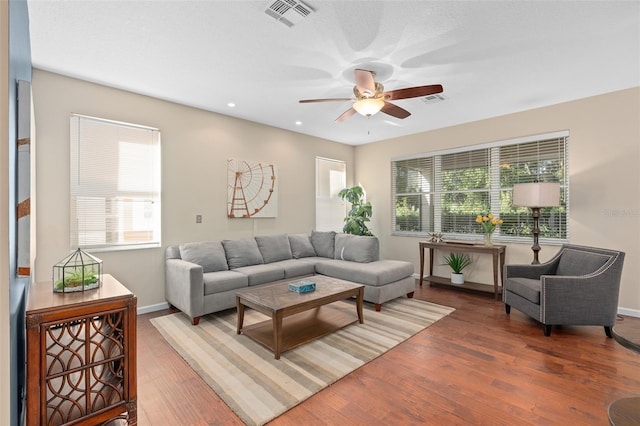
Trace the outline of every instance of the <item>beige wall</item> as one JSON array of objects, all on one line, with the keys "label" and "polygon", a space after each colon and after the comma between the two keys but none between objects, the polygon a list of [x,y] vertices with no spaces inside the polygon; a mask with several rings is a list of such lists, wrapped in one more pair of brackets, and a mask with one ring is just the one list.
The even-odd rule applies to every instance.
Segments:
[{"label": "beige wall", "polygon": [[[38,202],[36,280],[50,280],[53,265],[69,253],[69,117],[71,112],[155,127],[161,129],[162,147],[162,234],[163,248],[96,253],[103,261],[104,271],[113,275],[137,295],[139,308],[164,303],[164,247],[189,241],[214,240],[280,232],[310,232],[315,224],[315,157],[320,156],[347,161],[347,170],[353,170],[353,147],[241,120],[41,71],[35,69],[33,77],[33,90],[38,149],[36,171],[36,195]],[[278,217],[274,219],[226,219],[226,196],[227,175],[226,162],[228,158],[267,161],[276,163],[279,181]],[[195,224],[195,214],[203,214],[203,224]]]},{"label": "beige wall", "polygon": [[[569,130],[570,212],[569,230],[571,243],[618,249],[626,252],[619,303],[622,313],[640,314],[640,286],[637,278],[640,272],[640,88],[626,90],[557,105],[437,130],[420,134],[356,147],[356,180],[363,184],[374,207],[372,228],[381,241],[382,256],[412,261],[417,266],[419,262],[418,238],[391,236],[390,160],[394,157],[455,147],[472,145],[562,130]],[[467,273],[472,281],[491,282],[489,258],[474,256],[475,262]],[[533,257],[529,244],[509,244],[507,251],[507,263],[529,263]],[[543,246],[540,256],[542,262],[557,251],[558,246]],[[447,275],[446,267],[439,267],[436,275]]]},{"label": "beige wall", "polygon": [[[302,135],[36,70],[33,79],[34,102],[38,138],[37,189],[38,204],[36,273],[39,280],[50,280],[52,265],[69,253],[69,114],[73,112],[157,127],[162,130],[163,182],[163,246],[189,241],[230,238],[277,232],[308,232],[314,227],[314,203],[315,155],[345,160],[354,182],[362,182],[374,207],[371,227],[381,241],[382,257],[412,261],[418,273],[418,237],[391,237],[390,161],[393,157],[564,130],[570,131],[570,242],[619,249],[627,253],[620,299],[621,312],[640,315],[640,289],[635,278],[639,273],[640,241],[640,88],[633,89],[367,145],[352,147]],[[272,161],[277,164],[280,181],[278,219],[232,220],[226,218],[226,158]],[[98,254],[104,261],[105,271],[117,277],[138,295],[140,307],[164,303],[163,248]],[[472,281],[491,282],[489,257],[475,256],[475,261],[467,273]],[[532,257],[530,243],[508,244],[507,263],[529,263]],[[539,258],[543,261],[555,254],[557,246],[544,246]],[[203,224],[195,224],[195,214],[204,215]],[[438,267],[436,274],[446,274],[444,267]]]}]

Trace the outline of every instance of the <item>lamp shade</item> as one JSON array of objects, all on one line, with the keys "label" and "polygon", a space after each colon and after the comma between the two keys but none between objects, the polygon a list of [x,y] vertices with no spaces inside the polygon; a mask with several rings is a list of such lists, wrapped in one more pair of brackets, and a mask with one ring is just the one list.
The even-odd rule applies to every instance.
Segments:
[{"label": "lamp shade", "polygon": [[548,182],[543,183],[537,182],[532,183],[518,184],[513,186],[513,206],[534,207],[545,207],[560,206],[560,184]]},{"label": "lamp shade", "polygon": [[370,116],[376,114],[384,105],[384,100],[380,98],[364,98],[359,100],[354,103],[353,107],[356,111],[362,115],[366,116]]}]

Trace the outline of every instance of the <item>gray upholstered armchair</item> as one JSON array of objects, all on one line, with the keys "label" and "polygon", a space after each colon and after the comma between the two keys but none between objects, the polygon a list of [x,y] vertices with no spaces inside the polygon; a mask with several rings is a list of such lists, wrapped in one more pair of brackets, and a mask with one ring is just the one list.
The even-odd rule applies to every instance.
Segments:
[{"label": "gray upholstered armchair", "polygon": [[551,336],[551,325],[604,325],[606,336],[611,337],[611,328],[615,323],[618,305],[620,281],[625,253],[619,251],[566,244],[560,250],[552,259],[545,263],[534,265],[505,265],[504,274],[503,299],[507,315],[513,307],[525,313],[544,325],[544,336]]}]

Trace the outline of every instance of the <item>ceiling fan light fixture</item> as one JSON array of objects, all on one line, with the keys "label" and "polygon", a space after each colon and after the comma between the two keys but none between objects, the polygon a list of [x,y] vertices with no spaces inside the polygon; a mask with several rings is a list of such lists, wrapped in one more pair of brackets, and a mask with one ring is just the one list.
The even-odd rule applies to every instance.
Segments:
[{"label": "ceiling fan light fixture", "polygon": [[381,98],[366,98],[358,100],[354,103],[353,108],[360,114],[367,117],[375,114],[381,110],[385,103],[385,101]]},{"label": "ceiling fan light fixture", "polygon": [[299,100],[299,103],[330,102],[338,102],[350,101],[354,102],[352,106],[335,119],[336,124],[342,122],[357,113],[364,116],[369,117],[381,111],[383,113],[399,119],[404,119],[410,116],[410,112],[401,107],[396,105],[390,101],[400,100],[419,97],[423,97],[443,92],[442,84],[410,87],[401,89],[397,89],[385,92],[382,84],[374,81],[375,72],[361,69],[355,69],[355,76],[356,84],[353,88],[353,93],[356,98],[341,98],[307,99]]}]

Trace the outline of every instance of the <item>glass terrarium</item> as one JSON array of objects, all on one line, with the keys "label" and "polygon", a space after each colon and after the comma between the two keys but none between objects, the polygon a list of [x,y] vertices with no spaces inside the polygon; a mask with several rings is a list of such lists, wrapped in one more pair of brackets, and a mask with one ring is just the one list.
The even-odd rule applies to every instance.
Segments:
[{"label": "glass terrarium", "polygon": [[78,292],[98,288],[100,287],[102,280],[102,261],[78,248],[77,250],[53,266],[53,291],[62,293],[71,292]]}]

